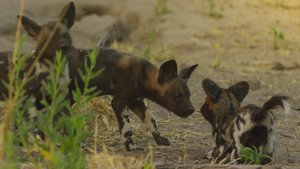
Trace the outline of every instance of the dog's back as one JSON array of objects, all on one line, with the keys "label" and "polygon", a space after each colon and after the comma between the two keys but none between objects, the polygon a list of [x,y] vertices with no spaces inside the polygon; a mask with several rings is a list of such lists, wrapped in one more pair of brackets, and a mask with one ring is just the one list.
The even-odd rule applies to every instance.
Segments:
[{"label": "dog's back", "polygon": [[[113,95],[117,93],[117,91],[123,90],[125,92],[131,93],[131,91],[127,91],[122,89],[131,89],[140,86],[140,83],[144,83],[145,81],[147,71],[150,71],[151,69],[155,69],[154,65],[142,58],[136,57],[129,54],[117,51],[113,49],[107,48],[100,48],[96,61],[96,66],[97,70],[103,69],[103,70],[100,76],[91,80],[90,85],[97,87],[98,90],[101,90],[101,95],[109,94]],[[78,70],[84,71],[84,61],[87,60],[88,54],[93,50],[85,50],[77,49],[73,48],[67,55],[70,71],[70,75],[71,79],[79,81],[79,85],[83,85],[80,79],[79,75]],[[136,93],[140,90],[135,90]]]}]

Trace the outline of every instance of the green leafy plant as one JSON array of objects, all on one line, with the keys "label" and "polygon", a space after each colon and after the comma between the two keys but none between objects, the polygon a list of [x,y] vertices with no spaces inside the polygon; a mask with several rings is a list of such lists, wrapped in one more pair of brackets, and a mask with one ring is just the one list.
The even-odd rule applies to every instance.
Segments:
[{"label": "green leafy plant", "polygon": [[276,0],[275,5],[275,6],[280,7],[284,7],[284,3],[283,0]]},{"label": "green leafy plant", "polygon": [[215,69],[219,68],[221,66],[222,62],[220,58],[221,52],[221,47],[219,43],[217,43],[213,45],[213,49],[215,58],[214,59],[212,63],[211,62],[211,67]]},{"label": "green leafy plant", "polygon": [[208,15],[213,18],[220,19],[218,18],[222,18],[223,15],[219,12],[216,11],[216,5],[214,0],[207,0],[209,7]]},{"label": "green leafy plant", "polygon": [[158,36],[157,33],[156,29],[153,26],[148,33],[147,39],[146,41],[146,45],[145,49],[141,49],[143,50],[138,52],[143,52],[143,56],[148,60],[153,61],[164,61],[167,59],[173,58],[173,54],[171,50],[163,46],[164,45],[159,46],[155,46],[155,48],[152,46],[154,46],[154,42],[157,36]]},{"label": "green leafy plant", "polygon": [[285,45],[285,36],[283,31],[281,31],[278,29],[274,27],[271,27],[271,33],[273,37],[273,49],[276,50],[280,49],[280,44],[284,43]]},{"label": "green leafy plant", "polygon": [[[42,111],[36,111],[36,121],[29,118],[26,114],[34,109],[34,99],[26,95],[23,88],[25,82],[20,77],[20,73],[25,64],[26,57],[17,54],[17,62],[13,68],[12,75],[14,78],[13,91],[18,92],[18,96],[14,101],[11,117],[14,126],[18,126],[18,130],[9,129],[6,137],[5,150],[6,157],[5,162],[2,166],[5,168],[19,168],[20,163],[27,162],[39,168],[53,168],[80,169],[85,167],[85,154],[81,148],[81,144],[89,133],[85,128],[86,122],[91,116],[92,110],[84,105],[94,97],[99,94],[95,87],[89,87],[90,80],[100,75],[102,70],[95,71],[96,61],[98,50],[92,50],[85,59],[85,69],[79,72],[84,87],[79,88],[78,84],[72,95],[75,102],[75,106],[71,107],[68,97],[68,86],[69,82],[64,73],[66,63],[66,59],[61,52],[57,52],[54,64],[49,73],[49,79],[43,82],[42,88],[43,98],[40,102],[45,106]],[[41,140],[37,137],[33,137],[32,133],[37,129],[45,134],[45,140]],[[22,156],[16,156],[20,151],[18,145],[22,145]],[[28,81],[34,78],[29,76]]]},{"label": "green leafy plant", "polygon": [[240,150],[240,155],[241,159],[247,163],[256,164],[258,165],[261,164],[262,160],[265,159],[271,159],[273,158],[269,156],[264,154],[259,153],[259,150],[258,152],[257,148],[242,147]]},{"label": "green leafy plant", "polygon": [[[18,166],[24,158],[16,155],[19,151],[18,147],[14,146],[17,145],[22,144],[25,149],[29,147],[29,131],[32,131],[35,125],[30,119],[27,121],[24,120],[25,114],[33,104],[32,100],[26,95],[23,89],[26,84],[32,79],[30,78],[21,78],[21,72],[25,66],[28,56],[20,54],[20,52],[26,39],[25,34],[18,39],[16,47],[15,55],[10,57],[12,58],[12,64],[9,69],[9,77],[10,81],[7,83],[3,81],[2,82],[7,88],[10,92],[9,96],[6,101],[6,106],[4,112],[2,121],[0,121],[3,137],[2,138],[1,151],[3,151],[6,157],[5,162],[1,161],[2,162],[0,165],[4,168],[19,168]],[[14,126],[18,126],[18,130],[14,130]]]},{"label": "green leafy plant", "polygon": [[[45,84],[46,94],[51,96],[51,104],[48,103],[46,98],[42,101],[46,107],[45,112],[39,113],[40,122],[38,126],[47,136],[45,143],[40,145],[41,151],[40,149],[41,154],[46,161],[49,168],[58,168],[60,167],[72,169],[77,168],[84,168],[84,153],[80,147],[88,133],[85,129],[86,122],[91,116],[91,110],[83,106],[99,93],[95,87],[90,87],[89,84],[90,80],[101,74],[101,69],[95,72],[96,58],[98,54],[98,50],[94,50],[86,56],[85,65],[85,71],[79,71],[81,79],[84,85],[83,89],[77,87],[75,91],[73,91],[72,95],[75,102],[75,107],[71,109],[69,101],[67,98],[68,90],[68,82],[61,79],[66,60],[61,54],[60,52],[57,53],[55,63],[55,69],[50,74],[50,81]],[[57,144],[59,144],[59,148],[57,148]],[[62,111],[66,114],[61,114]]]},{"label": "green leafy plant", "polygon": [[151,163],[150,162],[146,162],[144,165],[144,169],[152,169],[153,167]]},{"label": "green leafy plant", "polygon": [[149,30],[146,43],[146,47],[144,51],[144,54],[143,54],[145,58],[149,59],[151,55],[151,52],[153,44],[157,35],[156,30],[153,26],[150,31]]},{"label": "green leafy plant", "polygon": [[166,4],[167,4],[167,0],[156,0],[156,3],[154,9],[156,16],[160,16],[169,12],[169,11]]}]

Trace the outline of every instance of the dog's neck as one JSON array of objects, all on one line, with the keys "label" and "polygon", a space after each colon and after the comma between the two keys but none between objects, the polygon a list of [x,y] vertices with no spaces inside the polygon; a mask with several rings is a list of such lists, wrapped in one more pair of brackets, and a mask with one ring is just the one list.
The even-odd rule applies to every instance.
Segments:
[{"label": "dog's neck", "polygon": [[146,97],[147,98],[159,104],[160,105],[164,105],[162,97],[165,95],[167,88],[167,84],[161,84],[158,82],[159,70],[153,65],[151,64],[147,66],[147,69],[145,73],[145,79],[143,86],[145,91]]}]

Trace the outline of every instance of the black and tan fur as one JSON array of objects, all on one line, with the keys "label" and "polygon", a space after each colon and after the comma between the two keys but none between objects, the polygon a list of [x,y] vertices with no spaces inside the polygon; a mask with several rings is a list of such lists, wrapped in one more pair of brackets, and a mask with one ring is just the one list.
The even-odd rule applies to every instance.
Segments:
[{"label": "black and tan fur", "polygon": [[[71,39],[67,32],[68,28],[72,26],[74,20],[70,20],[72,13],[69,13],[67,9],[70,7],[67,5],[61,13],[59,21],[52,21],[40,26],[28,18],[26,17],[18,16],[26,31],[30,36],[34,37],[37,43],[36,47],[33,54],[29,54],[29,56],[21,73],[20,74],[20,78],[24,78],[25,74],[27,74],[32,65],[34,65],[33,71],[31,75],[35,77],[27,83],[24,88],[27,95],[32,96],[35,98],[36,109],[42,109],[43,107],[39,101],[42,100],[43,95],[41,90],[42,84],[44,80],[48,79],[49,72],[52,67],[54,63],[54,57],[57,50],[61,50],[66,44],[70,43]],[[6,99],[8,95],[8,91],[6,87],[3,82],[8,83],[8,66],[12,56],[12,52],[0,52],[0,76],[1,80],[0,85],[0,100]],[[68,72],[66,69],[64,72],[64,76],[68,77]],[[35,59],[38,62],[34,63]],[[57,27],[56,32],[54,29]]]},{"label": "black and tan fur", "polygon": [[[261,153],[269,155],[271,157],[273,157],[275,136],[274,121],[275,120],[274,115],[271,110],[279,107],[283,108],[284,114],[288,114],[290,110],[290,106],[288,102],[288,98],[284,96],[273,96],[268,100],[264,103],[262,107],[257,106],[252,104],[245,106],[241,108],[237,111],[237,116],[232,121],[229,125],[226,130],[226,134],[225,135],[230,144],[233,148],[231,154],[230,159],[233,160],[237,159],[240,150],[245,144],[249,144],[256,147],[259,151]],[[248,133],[247,139],[241,140],[246,133]],[[263,163],[267,163],[271,161],[268,159],[261,162]],[[250,134],[254,134],[253,138],[249,133]]]},{"label": "black and tan fur", "polygon": [[222,159],[225,154],[231,151],[231,147],[228,144],[226,138],[224,138],[225,132],[228,125],[236,116],[236,110],[240,108],[240,104],[248,93],[249,89],[248,83],[244,81],[239,82],[233,85],[226,89],[224,88],[220,88],[216,83],[209,79],[204,79],[202,82],[202,86],[207,96],[205,102],[202,106],[200,111],[206,120],[211,124],[212,128],[212,133],[215,142],[215,146],[209,155],[216,159]]},{"label": "black and tan fur", "polygon": [[[146,111],[146,107],[143,101],[145,98],[153,101],[179,116],[185,118],[192,114],[194,110],[190,100],[190,93],[187,85],[187,81],[197,65],[192,66],[182,70],[180,74],[178,74],[177,64],[174,59],[167,61],[161,65],[159,69],[145,59],[133,56],[129,54],[106,48],[101,48],[96,63],[97,69],[104,68],[103,74],[91,81],[90,85],[97,87],[98,90],[101,90],[101,95],[112,95],[113,97],[111,104],[117,118],[119,124],[119,128],[126,148],[128,150],[137,149],[132,139],[132,133],[128,114],[128,110],[132,111],[144,122],[150,130],[157,144],[162,145],[170,145],[169,141],[165,138],[161,136],[158,130],[156,121],[153,115],[148,111]],[[80,85],[81,85],[78,74],[76,73],[75,69],[79,68],[84,71],[84,66],[82,61],[86,55],[88,50],[82,50],[76,49],[70,46],[70,52],[67,54],[71,72],[70,76],[72,80],[78,79]],[[71,86],[73,89],[75,86]]]},{"label": "black and tan fur", "polygon": [[[143,101],[145,98],[154,101],[168,110],[173,112],[178,116],[186,118],[194,112],[194,108],[190,100],[190,93],[187,84],[188,79],[197,66],[197,64],[184,69],[179,74],[175,60],[170,60],[165,62],[158,68],[145,59],[111,49],[101,47],[96,62],[96,70],[104,69],[101,75],[91,81],[90,86],[96,87],[101,93],[101,95],[112,95],[113,97],[111,104],[117,118],[119,124],[119,128],[126,148],[128,150],[137,149],[132,139],[132,134],[128,110],[132,111],[144,122],[150,130],[157,144],[162,145],[169,145],[169,140],[161,136],[158,130],[156,121],[153,115],[148,111],[146,111],[146,107]],[[70,95],[75,88],[75,81],[77,81],[80,88],[84,88],[78,70],[85,71],[84,61],[88,53],[92,49],[78,49],[72,46],[69,36],[59,36],[56,40],[67,41],[69,43],[63,43],[62,50],[67,59],[69,66],[71,82],[69,89]],[[39,25],[32,21],[26,23],[27,28],[35,27],[39,30]],[[75,13],[74,4],[71,1],[69,11],[74,17]],[[38,37],[42,36],[41,32],[31,34],[34,39],[39,39]],[[71,18],[73,24],[75,18]]]},{"label": "black and tan fur", "polygon": [[[251,148],[255,147],[262,153],[272,156],[273,152],[274,132],[273,123],[274,125],[274,118],[273,114],[270,110],[280,106],[284,109],[284,113],[289,111],[289,105],[284,96],[275,96],[263,104],[263,107],[259,107],[255,105],[248,105],[240,108],[240,104],[241,102],[248,92],[249,88],[247,82],[240,82],[227,89],[222,89],[215,83],[209,79],[205,79],[202,84],[204,90],[207,95],[206,101],[202,107],[201,112],[204,116],[213,126],[213,133],[215,137],[216,146],[213,150],[211,155],[218,160],[221,160],[227,158],[232,161],[238,158],[238,153],[241,147],[245,146]],[[261,162],[264,163],[269,163],[268,159]],[[224,96],[226,92],[228,97]]]}]

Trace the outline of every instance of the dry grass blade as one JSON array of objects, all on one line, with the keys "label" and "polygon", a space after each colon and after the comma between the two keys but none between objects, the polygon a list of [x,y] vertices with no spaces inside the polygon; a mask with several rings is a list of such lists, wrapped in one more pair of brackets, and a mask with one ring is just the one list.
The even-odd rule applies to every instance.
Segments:
[{"label": "dry grass blade", "polygon": [[[4,162],[5,148],[8,130],[9,128],[10,115],[14,106],[16,98],[12,96],[13,90],[14,77],[13,74],[13,66],[16,61],[16,57],[19,49],[20,47],[18,42],[19,42],[21,26],[21,21],[19,18],[18,21],[16,33],[15,47],[14,48],[12,59],[9,63],[9,93],[8,98],[7,105],[4,111],[4,115],[3,116],[2,121],[0,121],[0,146],[0,167],[2,162]],[[19,13],[22,14],[24,9],[24,0],[21,0],[20,3],[19,9]]]},{"label": "dry grass blade", "polygon": [[87,159],[88,163],[87,168],[90,169],[101,169],[105,168],[110,169],[108,168],[119,169],[138,169],[143,168],[143,161],[142,159],[134,158],[136,157],[126,156],[126,157],[118,155],[111,155],[108,153],[100,153],[92,155]]}]

